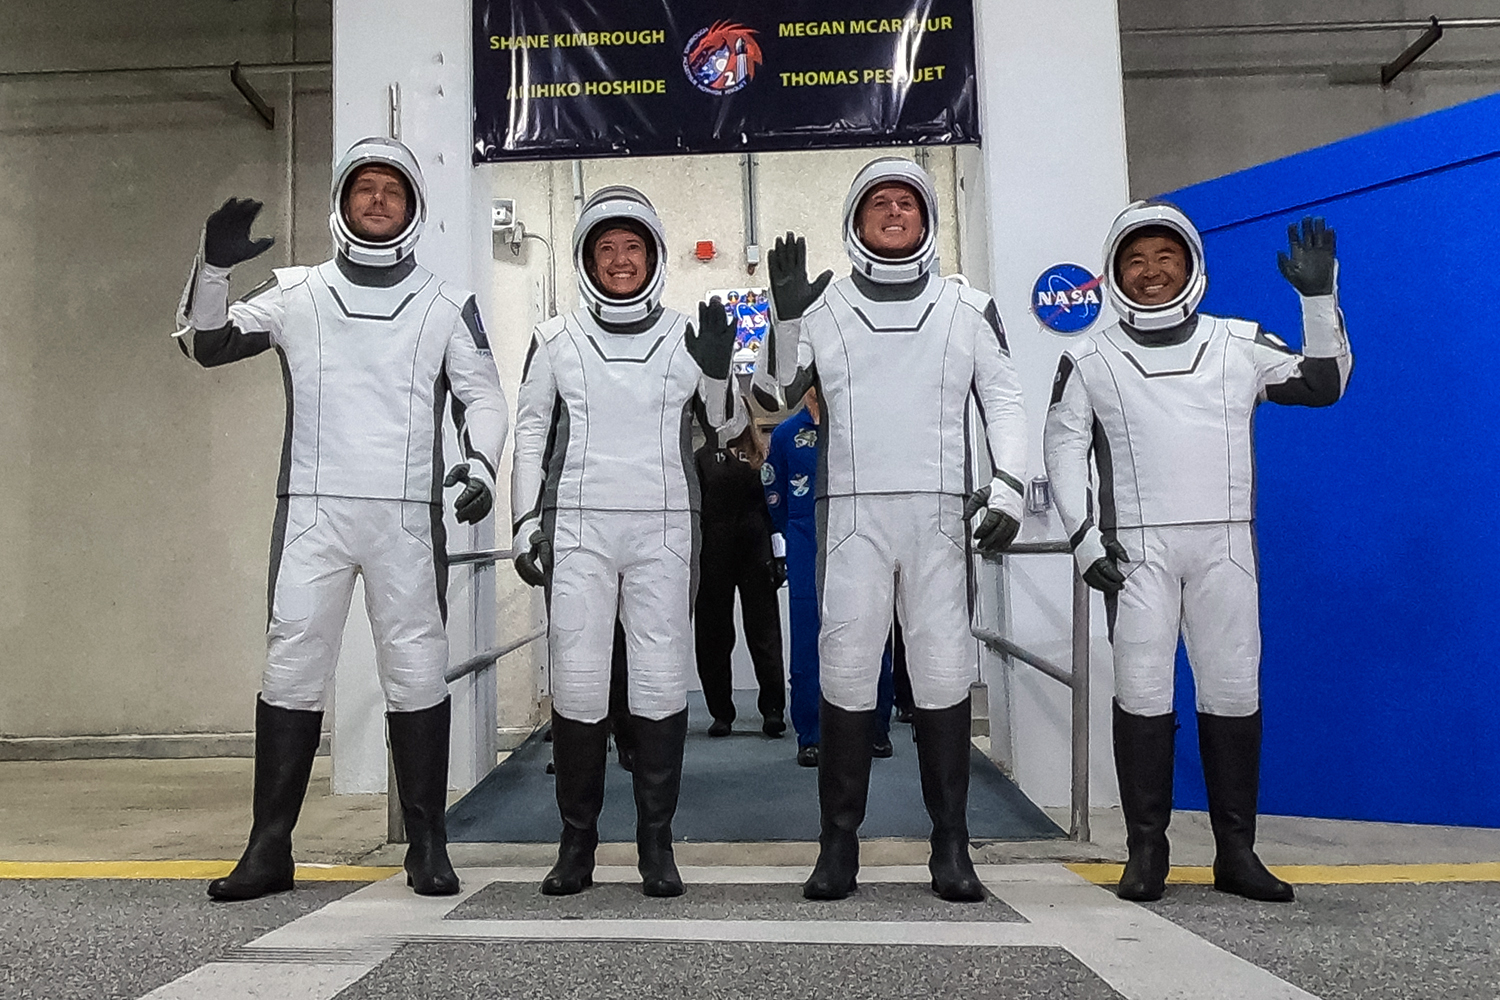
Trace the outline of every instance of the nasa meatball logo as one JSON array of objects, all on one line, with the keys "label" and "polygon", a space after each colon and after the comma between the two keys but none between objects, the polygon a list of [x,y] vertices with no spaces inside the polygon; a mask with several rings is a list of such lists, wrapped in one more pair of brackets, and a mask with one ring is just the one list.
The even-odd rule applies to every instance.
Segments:
[{"label": "nasa meatball logo", "polygon": [[729,21],[719,21],[693,35],[684,49],[683,66],[688,79],[702,92],[717,96],[726,96],[739,91],[754,79],[757,69],[763,62],[763,55],[754,29]]},{"label": "nasa meatball logo", "polygon": [[1047,328],[1060,334],[1076,334],[1086,329],[1098,319],[1102,306],[1101,279],[1080,265],[1064,263],[1052,267],[1042,273],[1034,286],[1032,306],[1037,319]]}]

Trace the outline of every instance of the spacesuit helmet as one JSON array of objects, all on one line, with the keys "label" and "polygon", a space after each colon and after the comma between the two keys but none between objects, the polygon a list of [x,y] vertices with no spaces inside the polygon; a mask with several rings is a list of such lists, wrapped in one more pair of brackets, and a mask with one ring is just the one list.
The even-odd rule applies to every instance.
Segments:
[{"label": "spacesuit helmet", "polygon": [[[652,204],[640,191],[625,185],[603,187],[588,199],[575,227],[573,242],[573,256],[581,297],[586,307],[602,321],[618,324],[634,323],[648,318],[659,305],[664,290],[667,264],[667,250],[663,224]],[[649,273],[641,287],[631,295],[621,298],[609,294],[591,274],[594,241],[612,228],[623,228],[634,232],[646,242]]]},{"label": "spacesuit helmet", "polygon": [[[1206,292],[1207,282],[1202,238],[1194,225],[1179,208],[1165,201],[1138,201],[1127,207],[1111,227],[1105,246],[1103,279],[1107,300],[1119,319],[1133,328],[1148,332],[1168,329],[1184,322],[1197,311]],[[1143,305],[1130,298],[1121,287],[1119,272],[1120,255],[1137,236],[1146,229],[1167,230],[1178,238],[1186,251],[1188,271],[1185,287],[1168,302],[1157,305]]]},{"label": "spacesuit helmet", "polygon": [[[937,257],[938,203],[935,184],[927,171],[913,161],[898,157],[880,157],[868,164],[856,175],[844,205],[843,232],[846,251],[857,273],[875,282],[883,284],[899,284],[913,281],[936,269]],[[922,207],[925,229],[922,240],[909,255],[895,259],[879,255],[865,245],[859,235],[859,215],[866,197],[874,188],[889,182],[904,184],[916,192]]]},{"label": "spacesuit helmet", "polygon": [[[421,235],[427,217],[427,200],[424,181],[415,156],[408,147],[397,140],[383,137],[369,137],[356,142],[344,155],[335,168],[331,190],[330,228],[338,252],[357,264],[376,267],[390,267],[410,257]],[[349,186],[360,169],[373,164],[393,169],[405,179],[408,199],[406,224],[393,238],[379,241],[360,236],[354,231],[345,215],[345,203]]]}]

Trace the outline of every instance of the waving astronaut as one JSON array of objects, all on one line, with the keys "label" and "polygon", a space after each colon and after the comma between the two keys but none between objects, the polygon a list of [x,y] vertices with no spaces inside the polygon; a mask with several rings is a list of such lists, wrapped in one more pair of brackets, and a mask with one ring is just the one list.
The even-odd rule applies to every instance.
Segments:
[{"label": "waving astronaut", "polygon": [[[441,504],[444,485],[466,484],[455,505],[460,522],[477,522],[491,511],[495,467],[507,433],[508,409],[473,295],[436,278],[413,258],[427,214],[422,173],[411,151],[395,140],[373,137],[354,144],[336,166],[329,222],[338,253],[320,266],[277,268],[273,278],[241,300],[229,303],[229,269],[266,251],[274,241],[249,237],[260,202],[231,199],[210,216],[180,309],[178,344],[197,363],[212,368],[275,349],[284,375],[287,415],[271,554],[267,664],[257,705],[253,825],[246,852],[230,875],[208,886],[214,899],[246,899],[294,887],[291,836],[306,788],[357,573],[363,575],[398,789],[410,842],[405,861],[409,884],[420,894],[445,895],[460,891],[446,852],[445,820],[450,704],[444,674],[449,659],[445,628],[447,567]],[[450,396],[465,455],[445,476],[440,419]]]},{"label": "waving astronaut", "polygon": [[563,824],[557,862],[541,884],[543,894],[574,894],[591,885],[604,787],[611,651],[616,606],[626,636],[629,711],[635,746],[633,774],[639,868],[647,896],[678,896],[684,889],[673,858],[671,824],[678,798],[687,723],[686,692],[695,661],[691,617],[698,507],[690,424],[697,401],[714,427],[731,437],[744,427],[743,409],[728,383],[734,332],[718,299],[700,306],[697,331],[687,317],[660,305],[666,277],[667,247],[662,223],[645,195],[627,186],[604,187],[589,199],[574,231],[573,252],[584,307],[541,324],[533,335],[519,391],[512,486],[517,570],[529,583],[548,587],[553,703],[552,728],[557,800]]},{"label": "waving astronaut", "polygon": [[[871,758],[871,730],[883,649],[891,630],[893,601],[905,629],[923,797],[933,821],[930,864],[933,889],[946,900],[977,901],[985,894],[970,861],[966,819],[970,737],[970,683],[977,678],[976,648],[970,634],[969,557],[963,521],[981,514],[974,538],[981,549],[1004,549],[1019,528],[1026,443],[1020,387],[996,307],[988,296],[936,273],[938,209],[933,180],[913,161],[886,157],[871,162],[855,178],[845,203],[843,236],[853,273],[830,285],[831,271],[808,283],[804,241],[789,233],[769,255],[774,310],[770,362],[755,376],[763,393],[812,377],[822,402],[820,505],[820,855],[803,893],[813,899],[842,899],[855,888]],[[967,413],[971,398],[978,404],[993,478],[971,491]]]},{"label": "waving astronaut", "polygon": [[[1207,285],[1202,239],[1188,217],[1169,203],[1137,202],[1120,215],[1107,238],[1104,272],[1108,298],[1120,322],[1077,342],[1060,360],[1045,428],[1044,451],[1058,509],[1073,541],[1077,565],[1089,584],[1106,593],[1115,675],[1112,735],[1130,856],[1117,891],[1124,899],[1159,899],[1170,866],[1166,832],[1172,805],[1174,739],[1173,684],[1175,650],[1181,633],[1195,674],[1200,745],[1216,847],[1214,878],[1218,889],[1259,900],[1291,901],[1294,890],[1267,870],[1254,853],[1261,737],[1257,556],[1255,551],[1253,415],[1260,402],[1322,407],[1341,399],[1353,362],[1337,298],[1334,232],[1311,217],[1290,231],[1290,253],[1279,256],[1280,269],[1302,298],[1303,338],[1301,354],[1254,323],[1198,312]],[[1098,491],[1090,504],[1089,455],[1098,469]]]}]

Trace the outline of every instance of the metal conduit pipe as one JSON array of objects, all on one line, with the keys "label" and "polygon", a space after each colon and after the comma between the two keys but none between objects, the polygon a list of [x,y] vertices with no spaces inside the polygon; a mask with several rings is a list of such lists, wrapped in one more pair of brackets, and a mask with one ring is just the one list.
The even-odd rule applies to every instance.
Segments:
[{"label": "metal conduit pipe", "polygon": [[[231,69],[231,63],[111,67],[81,67],[32,70],[0,70],[0,80],[46,79],[52,77],[169,74],[221,74]],[[331,71],[332,63],[328,61],[293,62],[238,63],[241,72],[276,75]]]},{"label": "metal conduit pipe", "polygon": [[[1430,26],[1430,20],[1368,20],[1362,21],[1245,24],[1241,25],[1211,25],[1123,28],[1121,34],[1128,37],[1168,37],[1172,38],[1277,35],[1290,35],[1392,31],[1426,31]],[[1438,18],[1444,29],[1481,28],[1500,28],[1500,17],[1476,17],[1472,18]]]}]

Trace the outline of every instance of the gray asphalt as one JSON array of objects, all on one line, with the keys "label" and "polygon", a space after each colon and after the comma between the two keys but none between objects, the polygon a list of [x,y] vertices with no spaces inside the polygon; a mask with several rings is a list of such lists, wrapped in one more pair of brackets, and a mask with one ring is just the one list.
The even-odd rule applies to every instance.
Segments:
[{"label": "gray asphalt", "polygon": [[1170,887],[1164,899],[1147,907],[1217,945],[1326,1000],[1493,1000],[1500,995],[1500,883],[1460,883],[1421,885],[1299,886],[1295,904],[1257,904],[1195,886]]},{"label": "gray asphalt", "polygon": [[207,898],[201,881],[177,880],[143,881],[41,880],[33,881],[0,881],[0,999],[12,1000],[132,1000],[217,958],[226,949],[239,946],[361,887],[355,883],[310,883],[296,891],[246,902],[218,905]]},{"label": "gray asphalt", "polygon": [[1121,997],[1064,950],[1044,948],[930,948],[739,944],[423,944],[405,946],[383,965],[338,995],[338,1000],[533,1000],[740,1000],[762,997],[784,1000],[1100,1000]]},{"label": "gray asphalt", "polygon": [[688,885],[686,895],[673,899],[644,898],[637,885],[601,884],[574,896],[550,897],[541,895],[535,883],[494,883],[472,896],[450,914],[449,919],[605,919],[758,920],[975,921],[1021,922],[1020,915],[992,896],[978,904],[952,904],[937,898],[927,886],[907,884],[866,884],[847,900],[812,902],[802,898],[800,885]]}]

